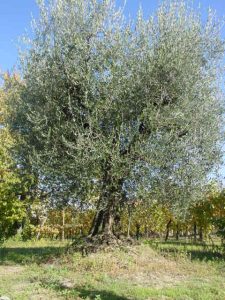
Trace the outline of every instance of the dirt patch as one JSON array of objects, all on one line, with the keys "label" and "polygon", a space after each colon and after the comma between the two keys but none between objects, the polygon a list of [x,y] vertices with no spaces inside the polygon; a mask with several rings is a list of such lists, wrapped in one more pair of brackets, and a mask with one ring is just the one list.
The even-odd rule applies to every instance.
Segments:
[{"label": "dirt patch", "polygon": [[9,275],[13,275],[18,274],[23,272],[25,268],[21,266],[0,266],[0,277],[2,276]]},{"label": "dirt patch", "polygon": [[[47,293],[42,293],[44,294],[34,294],[30,296],[29,295],[29,300],[61,300],[66,299],[64,298],[59,296],[46,294]],[[67,299],[69,299],[69,298],[65,298]]]}]

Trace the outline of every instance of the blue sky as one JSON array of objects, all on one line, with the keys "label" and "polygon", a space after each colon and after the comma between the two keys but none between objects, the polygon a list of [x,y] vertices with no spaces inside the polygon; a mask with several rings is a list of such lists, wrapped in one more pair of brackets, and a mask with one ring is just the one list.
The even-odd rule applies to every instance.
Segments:
[{"label": "blue sky", "polygon": [[[27,30],[29,31],[31,19],[31,16],[38,17],[38,9],[35,0],[0,0],[0,73],[8,70],[11,71],[16,67],[18,56],[17,48],[18,42],[18,37],[22,35]],[[156,9],[160,2],[159,0],[127,0],[127,2],[125,10],[125,14],[128,16],[135,17],[137,11],[140,4],[142,5],[143,10],[145,17],[152,13]],[[207,9],[209,7],[216,10],[218,16],[222,18],[225,14],[225,0],[193,0],[196,8],[200,2],[203,15],[206,15]],[[122,5],[124,2],[124,0],[116,0],[118,5]],[[225,176],[225,168],[221,168],[221,172],[224,178]],[[222,34],[225,39],[225,28],[223,28]]]}]

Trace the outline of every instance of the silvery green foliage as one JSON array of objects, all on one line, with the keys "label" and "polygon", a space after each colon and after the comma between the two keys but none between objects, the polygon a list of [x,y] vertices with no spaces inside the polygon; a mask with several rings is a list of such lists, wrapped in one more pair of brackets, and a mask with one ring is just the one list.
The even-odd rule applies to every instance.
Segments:
[{"label": "silvery green foliage", "polygon": [[103,189],[108,191],[102,199],[102,206],[107,205],[107,198],[114,198],[118,204],[125,190],[129,196],[163,200],[174,208],[185,208],[198,197],[208,175],[219,161],[221,153],[223,97],[218,85],[221,74],[221,60],[224,50],[224,44],[220,37],[220,26],[210,11],[206,24],[202,24],[201,17],[183,1],[165,1],[154,16],[144,21],[140,10],[135,25],[125,21],[121,10],[116,10],[114,0],[51,0],[47,6],[40,0],[40,19],[33,23],[34,35],[21,61],[24,83],[16,112],[19,129],[28,145],[29,155],[33,165],[45,181],[45,186],[57,184],[60,191],[70,191],[70,197],[85,198],[89,192],[99,194]]}]

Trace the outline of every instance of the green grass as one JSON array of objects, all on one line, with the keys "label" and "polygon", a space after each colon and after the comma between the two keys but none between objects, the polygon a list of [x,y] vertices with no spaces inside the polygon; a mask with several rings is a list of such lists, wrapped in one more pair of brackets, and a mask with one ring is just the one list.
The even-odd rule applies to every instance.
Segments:
[{"label": "green grass", "polygon": [[5,295],[15,300],[38,299],[85,299],[106,300],[151,299],[208,300],[225,300],[225,262],[221,249],[212,249],[203,245],[197,245],[172,242],[165,243],[159,242],[146,242],[141,245],[112,252],[103,252],[83,257],[78,253],[65,254],[66,243],[48,241],[30,242],[19,242],[7,241],[0,249],[0,295]]}]

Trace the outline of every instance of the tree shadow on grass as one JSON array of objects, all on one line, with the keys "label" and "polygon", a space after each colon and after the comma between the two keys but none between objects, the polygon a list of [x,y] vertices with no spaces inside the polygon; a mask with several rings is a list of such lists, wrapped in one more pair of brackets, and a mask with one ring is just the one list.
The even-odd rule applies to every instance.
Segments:
[{"label": "tree shadow on grass", "polygon": [[50,289],[52,289],[59,294],[65,295],[70,298],[71,296],[75,299],[88,299],[93,300],[97,299],[106,300],[128,300],[131,299],[124,296],[121,296],[112,291],[108,290],[96,289],[93,287],[88,285],[86,286],[67,286],[65,282],[57,280],[50,280],[44,279],[41,281],[41,285],[45,288]]},{"label": "tree shadow on grass", "polygon": [[191,260],[208,261],[221,261],[225,262],[225,257],[224,250],[222,246],[214,245],[209,245],[205,243],[201,242],[197,242],[193,243],[182,241],[168,241],[164,242],[160,241],[153,242],[155,241],[148,241],[147,244],[158,252],[164,256],[168,256],[177,257],[187,255]]},{"label": "tree shadow on grass", "polygon": [[191,260],[206,261],[215,261],[219,260],[221,261],[225,261],[225,257],[223,253],[218,251],[208,250],[187,250],[183,249],[178,250],[178,249],[174,247],[175,248],[167,247],[169,248],[164,247],[163,248],[158,250],[158,252],[165,256],[169,256],[176,257],[183,256],[184,251],[185,253]]},{"label": "tree shadow on grass", "polygon": [[191,251],[187,251],[187,253],[190,257],[191,260],[209,261],[213,261],[218,260],[225,261],[225,257],[221,252],[215,251],[209,251],[193,250],[189,250]]},{"label": "tree shadow on grass", "polygon": [[20,264],[37,263],[37,264],[50,262],[53,258],[58,257],[64,253],[65,249],[62,247],[39,247],[21,248],[17,247],[13,248],[8,248],[2,247],[4,248],[0,248],[0,265],[4,265],[13,263],[16,264]]},{"label": "tree shadow on grass", "polygon": [[116,295],[116,294],[110,291],[100,290],[96,290],[81,288],[83,289],[77,289],[77,291],[79,294],[79,296],[85,299],[86,298],[88,298],[92,300],[96,299],[97,296],[99,296],[99,299],[104,300],[128,300],[128,298],[123,296]]}]

